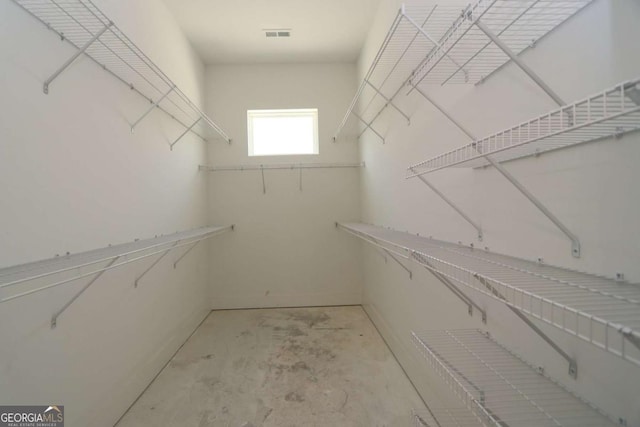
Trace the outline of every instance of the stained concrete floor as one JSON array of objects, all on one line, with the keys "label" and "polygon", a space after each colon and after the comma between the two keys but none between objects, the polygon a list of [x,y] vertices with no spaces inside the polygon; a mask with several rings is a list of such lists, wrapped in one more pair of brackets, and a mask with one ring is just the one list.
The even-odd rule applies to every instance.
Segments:
[{"label": "stained concrete floor", "polygon": [[411,418],[411,410],[424,408],[419,397],[388,348],[361,307],[344,307],[213,311],[122,419],[116,427],[145,426],[243,427],[294,426],[408,426]]}]

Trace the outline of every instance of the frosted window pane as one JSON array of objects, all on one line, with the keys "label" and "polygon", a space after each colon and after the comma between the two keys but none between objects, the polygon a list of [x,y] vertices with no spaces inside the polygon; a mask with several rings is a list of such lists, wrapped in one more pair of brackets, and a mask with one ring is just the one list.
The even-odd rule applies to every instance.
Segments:
[{"label": "frosted window pane", "polygon": [[250,110],[248,114],[249,128],[249,156],[279,155],[298,155],[318,154],[317,139],[317,110]]}]

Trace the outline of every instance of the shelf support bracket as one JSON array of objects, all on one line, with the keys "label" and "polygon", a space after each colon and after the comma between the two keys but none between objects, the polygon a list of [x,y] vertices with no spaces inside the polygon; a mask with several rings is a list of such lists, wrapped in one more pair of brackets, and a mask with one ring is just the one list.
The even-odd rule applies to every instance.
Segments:
[{"label": "shelf support bracket", "polygon": [[170,150],[173,150],[173,147],[188,133],[201,121],[202,117],[200,117],[179,136],[174,142],[170,144]]},{"label": "shelf support bracket", "polygon": [[[571,240],[572,246],[572,256],[578,259],[581,255],[581,249],[580,242],[577,236],[573,233],[545,206],[509,172],[504,167],[489,156],[484,156],[485,159],[518,190],[552,222]],[[475,150],[482,154],[480,149],[477,146]]]},{"label": "shelf support bracket", "polygon": [[45,94],[49,94],[49,85],[67,68],[80,56],[85,53],[88,48],[104,34],[113,24],[113,22],[109,22],[108,24],[97,33],[88,41],[70,58],[55,72],[44,82],[43,86],[43,90]]},{"label": "shelf support bracket", "polygon": [[410,124],[410,117],[401,110],[392,100],[388,98],[375,86],[368,80],[365,80],[365,81],[378,95],[384,99],[388,106],[389,104],[406,119],[409,124]]},{"label": "shelf support bracket", "polygon": [[481,314],[482,321],[485,325],[487,322],[487,312],[477,304],[473,299],[468,296],[448,278],[435,269],[432,264],[427,261],[428,260],[418,253],[414,251],[411,255],[413,259],[429,271],[456,296],[468,306],[468,314],[472,317],[474,306]]},{"label": "shelf support bracket", "polygon": [[135,279],[134,283],[134,287],[137,288],[141,279],[152,269],[179,243],[180,243],[180,240],[178,240],[169,248],[162,253],[160,257],[159,257],[139,276]]},{"label": "shelf support bracket", "polygon": [[496,35],[487,27],[484,24],[480,19],[476,19],[475,25],[495,44],[524,72],[546,93],[561,107],[567,105],[562,98],[549,86],[526,64]]},{"label": "shelf support bracket", "polygon": [[146,112],[137,120],[131,125],[131,132],[133,133],[136,126],[148,115],[156,108],[157,108],[162,101],[175,89],[175,86],[173,86],[156,101],[152,102],[152,104]]},{"label": "shelf support bracket", "polygon": [[57,325],[57,321],[60,316],[90,287],[98,280],[109,267],[113,266],[120,257],[121,256],[116,256],[106,265],[105,269],[99,272],[77,293],[60,309],[52,316],[51,321],[51,329],[55,329]]},{"label": "shelf support bracket", "polygon": [[[454,203],[425,178],[421,175],[418,175],[419,180],[423,182],[426,185],[437,195],[446,203],[452,208],[464,219],[477,230],[477,237],[479,241],[483,241],[483,235],[482,228]],[[415,173],[415,169],[411,168],[409,169]]]},{"label": "shelf support bracket", "polygon": [[[374,133],[381,139],[384,144],[385,142],[385,138],[372,127],[369,123],[364,120],[361,116],[354,112],[351,113],[359,120],[369,129]],[[362,134],[362,132],[359,136],[359,138]]]},{"label": "shelf support bracket", "polygon": [[202,240],[198,240],[191,246],[174,262],[173,267],[175,269],[180,261],[194,249]]},{"label": "shelf support bracket", "polygon": [[[573,233],[548,209],[511,174],[500,164],[489,156],[485,154],[484,158],[501,174],[513,185],[553,223],[572,241],[572,255],[577,258],[580,258],[581,249],[578,237]],[[476,137],[457,120],[453,117],[441,106],[423,91],[418,87],[412,84],[415,89],[419,93],[438,110],[473,142],[477,141]],[[475,148],[478,153],[482,154],[480,147],[476,144]],[[412,167],[410,170],[415,173],[415,171]]]},{"label": "shelf support bracket", "polygon": [[[424,29],[424,28],[417,23],[407,15],[403,11],[403,17],[415,27],[419,33],[420,33],[436,47],[441,48],[441,44],[437,41],[432,38]],[[446,53],[446,57],[455,65],[462,71],[466,80],[468,77],[468,72],[463,68],[465,64],[460,65],[453,57]],[[413,88],[415,86],[412,84]]]},{"label": "shelf support bracket", "polygon": [[391,258],[409,274],[409,278],[411,279],[413,278],[413,274],[411,270],[406,266],[395,256],[389,251],[386,249],[382,248],[383,252]]},{"label": "shelf support bracket", "polygon": [[474,274],[474,277],[490,292],[496,297],[506,303],[507,307],[527,325],[534,332],[541,338],[554,350],[569,363],[569,374],[572,378],[577,379],[578,369],[576,360],[568,354],[556,343],[530,320],[527,316],[518,309],[511,305],[503,295],[482,276],[478,274]]}]

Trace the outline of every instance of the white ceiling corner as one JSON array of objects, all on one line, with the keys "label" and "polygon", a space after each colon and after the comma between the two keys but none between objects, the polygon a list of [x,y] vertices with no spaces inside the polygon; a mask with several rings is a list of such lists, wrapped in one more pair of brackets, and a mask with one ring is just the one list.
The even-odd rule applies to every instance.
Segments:
[{"label": "white ceiling corner", "polygon": [[[355,62],[368,32],[380,0],[164,0],[190,42],[206,64],[234,63]],[[291,38],[266,38],[263,29],[282,28],[291,29]]]}]

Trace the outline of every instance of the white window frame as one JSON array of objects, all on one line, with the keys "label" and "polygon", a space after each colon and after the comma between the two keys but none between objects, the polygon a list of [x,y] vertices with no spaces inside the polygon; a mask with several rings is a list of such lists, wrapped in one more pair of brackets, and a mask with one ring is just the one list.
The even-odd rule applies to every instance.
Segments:
[{"label": "white window frame", "polygon": [[[264,156],[314,155],[319,155],[318,120],[318,108],[307,108],[305,109],[279,109],[257,110],[247,110],[248,147],[248,153],[249,157]],[[266,117],[311,117],[313,120],[313,153],[292,153],[282,154],[278,153],[270,154],[254,154],[253,127],[253,118],[264,118]]]}]

